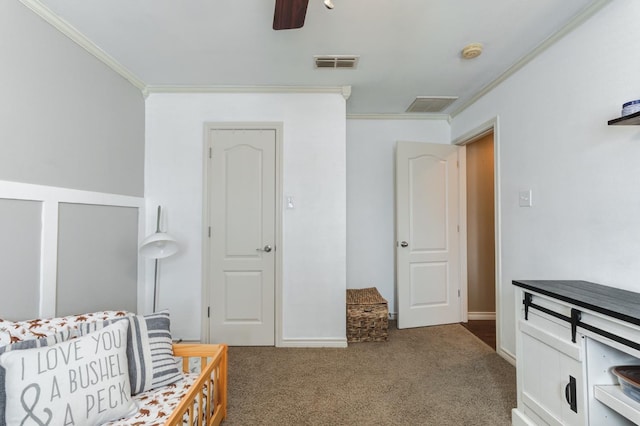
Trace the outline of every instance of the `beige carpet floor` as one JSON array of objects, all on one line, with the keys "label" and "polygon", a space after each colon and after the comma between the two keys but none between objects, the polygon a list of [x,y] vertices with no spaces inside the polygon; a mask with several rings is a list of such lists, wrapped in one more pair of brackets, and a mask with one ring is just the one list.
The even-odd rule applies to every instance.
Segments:
[{"label": "beige carpet floor", "polygon": [[516,389],[515,368],[499,356],[489,347],[459,324],[404,330],[397,330],[392,324],[388,343],[351,343],[347,349],[323,348],[285,348],[229,347],[228,417],[224,425],[510,425],[510,411],[516,404]]}]

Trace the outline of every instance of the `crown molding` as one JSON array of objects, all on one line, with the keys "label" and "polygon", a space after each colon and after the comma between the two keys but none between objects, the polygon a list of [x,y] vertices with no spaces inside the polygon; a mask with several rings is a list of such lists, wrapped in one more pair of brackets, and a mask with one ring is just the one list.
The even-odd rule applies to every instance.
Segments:
[{"label": "crown molding", "polygon": [[450,122],[450,115],[446,114],[426,113],[378,113],[376,114],[347,114],[346,118],[353,120],[445,120]]},{"label": "crown molding", "polygon": [[143,91],[145,96],[155,93],[230,93],[293,93],[298,94],[311,93],[340,94],[347,100],[351,93],[351,86],[213,86],[163,85],[147,85]]},{"label": "crown molding", "polygon": [[466,109],[506,80],[565,36],[582,24],[608,4],[614,0],[599,0],[586,7],[578,14],[573,18],[561,29],[550,36],[529,53],[521,58],[497,78],[488,84],[459,106],[452,111],[451,117],[454,118]]},{"label": "crown molding", "polygon": [[[200,86],[147,85],[133,73],[104,51],[69,23],[54,13],[38,0],[18,0],[24,5],[66,36],[124,78],[141,91],[145,97],[152,93],[339,93],[347,100],[351,95],[351,86]],[[529,53],[521,58],[498,77],[457,107],[449,114],[348,114],[346,119],[395,120],[440,120],[445,119],[449,122],[459,114],[495,88],[561,39],[590,18],[613,0],[598,0],[585,8],[560,30],[550,36]]]},{"label": "crown molding", "polygon": [[69,23],[55,14],[38,0],[18,0],[23,4],[55,28],[106,65],[144,93],[145,83],[111,56],[105,52],[89,39]]}]

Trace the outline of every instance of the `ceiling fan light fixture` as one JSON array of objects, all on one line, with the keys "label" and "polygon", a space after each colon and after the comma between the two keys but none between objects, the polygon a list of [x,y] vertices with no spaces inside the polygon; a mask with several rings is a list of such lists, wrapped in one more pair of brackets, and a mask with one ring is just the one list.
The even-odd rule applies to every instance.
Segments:
[{"label": "ceiling fan light fixture", "polygon": [[324,0],[323,2],[326,8],[332,10],[330,9],[334,9],[334,4],[332,0]]}]

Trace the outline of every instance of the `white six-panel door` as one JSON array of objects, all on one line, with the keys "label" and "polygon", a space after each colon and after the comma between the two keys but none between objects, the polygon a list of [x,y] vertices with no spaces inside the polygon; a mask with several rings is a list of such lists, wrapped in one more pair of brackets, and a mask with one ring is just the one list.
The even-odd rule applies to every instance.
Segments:
[{"label": "white six-panel door", "polygon": [[209,207],[211,228],[210,247],[210,273],[211,305],[210,342],[225,343],[232,345],[275,345],[275,249],[275,212],[276,132],[272,129],[211,129],[208,139],[212,149],[209,177]]},{"label": "white six-panel door", "polygon": [[397,260],[398,328],[416,327],[457,322],[461,321],[460,294],[459,204],[458,171],[458,146],[407,142],[397,142],[396,158]]}]

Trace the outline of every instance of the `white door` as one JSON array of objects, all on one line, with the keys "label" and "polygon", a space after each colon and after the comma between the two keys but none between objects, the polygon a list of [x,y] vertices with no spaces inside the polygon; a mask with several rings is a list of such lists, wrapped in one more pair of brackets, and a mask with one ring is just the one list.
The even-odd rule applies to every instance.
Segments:
[{"label": "white door", "polygon": [[275,345],[275,186],[276,131],[272,129],[211,129],[208,140],[212,147],[209,173],[211,234],[210,241],[210,286],[211,290],[210,341],[216,343],[226,343],[232,345]]},{"label": "white door", "polygon": [[459,322],[461,318],[460,299],[459,246],[458,147],[449,145],[403,142],[398,142],[396,153],[396,176],[397,270],[398,328],[416,327]]}]

